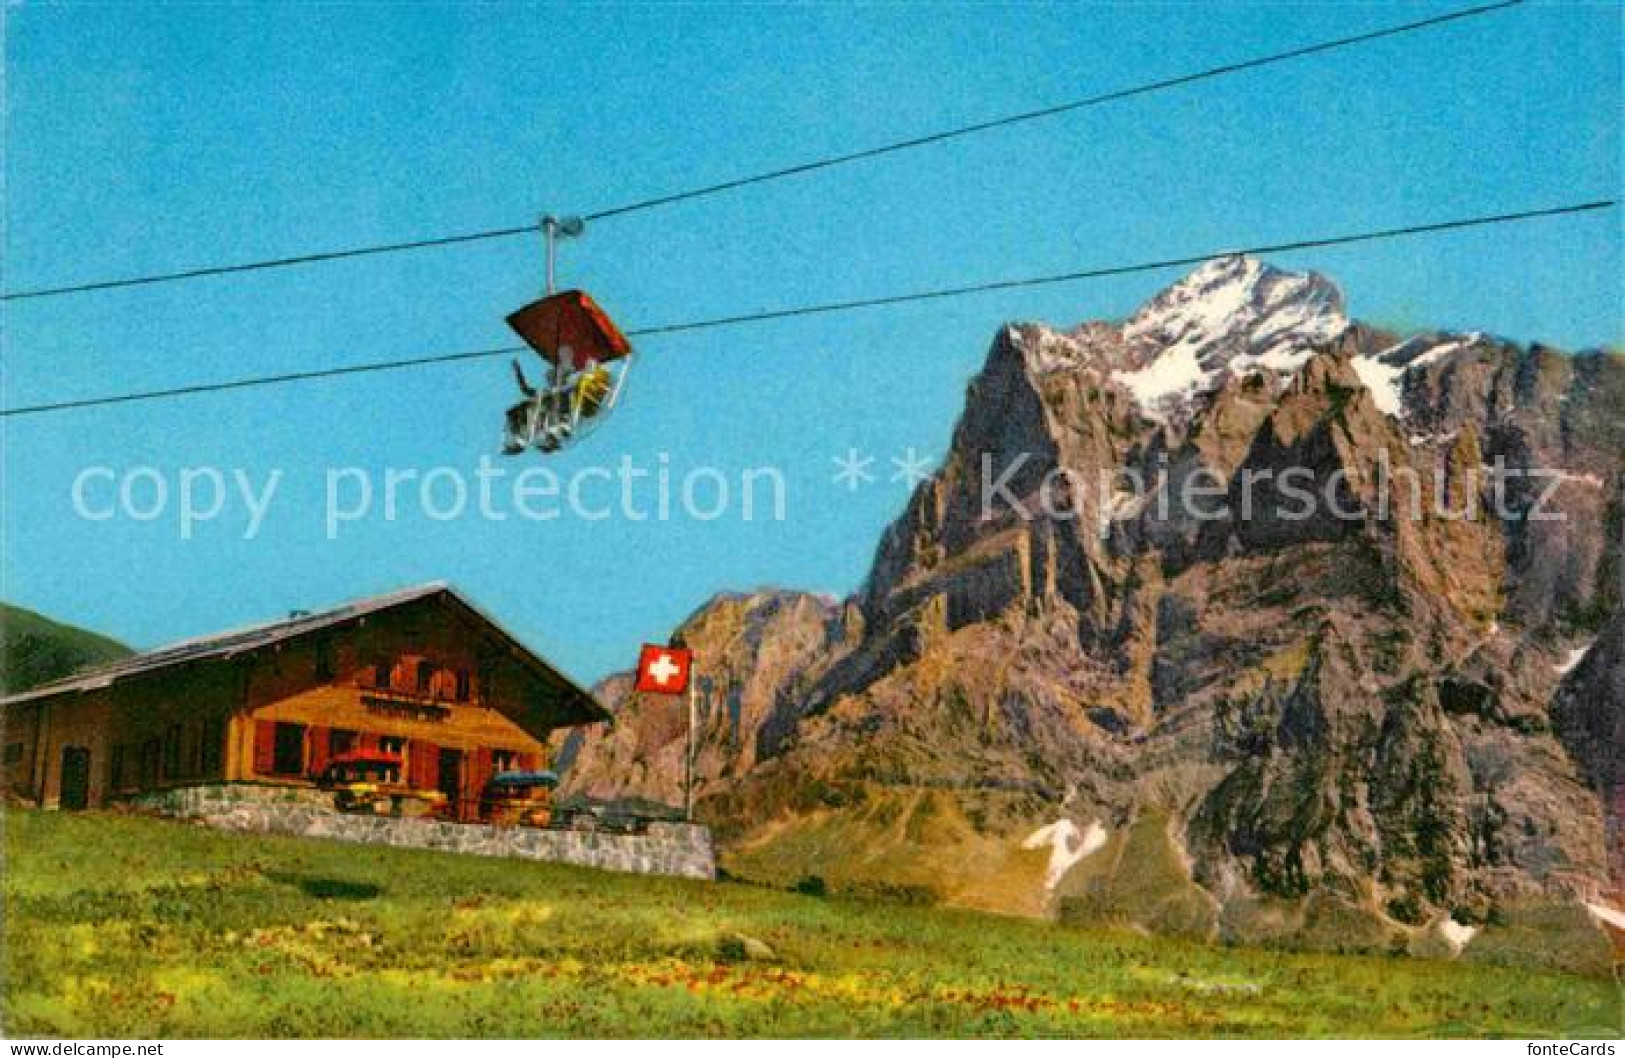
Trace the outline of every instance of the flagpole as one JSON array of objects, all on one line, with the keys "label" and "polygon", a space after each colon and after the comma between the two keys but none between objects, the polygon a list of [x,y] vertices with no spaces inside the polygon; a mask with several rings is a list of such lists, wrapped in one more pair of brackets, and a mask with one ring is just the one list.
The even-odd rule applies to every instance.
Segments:
[{"label": "flagpole", "polygon": [[685,821],[693,822],[693,794],[695,746],[696,704],[697,685],[691,673],[687,695],[687,729],[685,753],[684,814]]}]

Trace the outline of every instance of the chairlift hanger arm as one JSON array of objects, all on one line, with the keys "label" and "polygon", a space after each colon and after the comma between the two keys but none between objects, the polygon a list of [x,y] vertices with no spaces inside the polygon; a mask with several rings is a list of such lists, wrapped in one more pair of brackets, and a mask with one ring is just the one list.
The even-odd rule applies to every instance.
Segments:
[{"label": "chairlift hanger arm", "polygon": [[572,215],[563,217],[547,214],[542,217],[539,226],[543,233],[546,243],[546,293],[550,295],[556,292],[556,260],[557,244],[560,240],[579,238],[585,233],[585,223],[581,217]]}]

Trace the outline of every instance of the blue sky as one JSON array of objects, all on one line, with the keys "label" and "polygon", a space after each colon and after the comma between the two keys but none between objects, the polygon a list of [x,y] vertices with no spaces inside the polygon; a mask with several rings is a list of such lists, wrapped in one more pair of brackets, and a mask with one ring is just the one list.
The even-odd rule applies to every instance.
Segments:
[{"label": "blue sky", "polygon": [[[17,289],[528,222],[545,210],[583,211],[1419,17],[1457,5],[1355,4],[791,6],[203,5],[162,9],[20,3],[7,13],[6,289]],[[862,580],[880,532],[907,498],[886,462],[909,447],[940,457],[972,376],[1001,322],[1119,317],[1178,276],[1171,272],[647,340],[622,412],[594,440],[551,464],[562,475],[629,456],[645,467],[781,468],[788,486],[786,520],[678,522],[370,519],[328,540],[323,517],[327,468],[473,468],[494,446],[512,384],[501,360],[5,421],[2,595],[9,600],[144,646],[429,579],[451,579],[531,643],[586,680],[623,666],[716,590],[779,584],[846,594]],[[1533,3],[1507,13],[888,158],[595,225],[564,257],[564,279],[590,289],[628,327],[1612,196],[1619,187],[1620,21],[1617,5]],[[5,306],[4,405],[507,344],[503,316],[538,292],[540,240],[525,239]],[[1354,315],[1390,325],[1474,328],[1571,347],[1620,342],[1620,218],[1592,216],[1294,255],[1276,263],[1325,271],[1343,286]],[[70,487],[85,466],[240,469],[254,480],[285,473],[257,539],[238,505],[183,540],[176,519],[85,521],[73,512]],[[882,480],[852,492],[831,483],[832,459],[851,447],[876,457]]]}]

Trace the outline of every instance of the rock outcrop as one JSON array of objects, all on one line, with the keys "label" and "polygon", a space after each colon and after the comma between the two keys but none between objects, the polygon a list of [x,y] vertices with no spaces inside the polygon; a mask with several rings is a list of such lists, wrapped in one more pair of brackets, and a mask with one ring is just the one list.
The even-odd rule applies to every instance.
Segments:
[{"label": "rock outcrop", "polygon": [[[1516,910],[1602,899],[1620,882],[1621,718],[1625,711],[1620,575],[1625,439],[1625,358],[1616,352],[1563,353],[1473,334],[1395,335],[1349,320],[1331,282],[1235,257],[1202,266],[1120,325],[1094,322],[1065,333],[1030,323],[1003,328],[973,382],[946,461],[881,537],[867,581],[845,604],[785,591],[717,597],[682,626],[708,677],[697,771],[699,813],[718,827],[728,870],[780,883],[815,874],[836,886],[1029,913],[1118,919],[1207,936],[1290,939],[1330,948],[1472,947],[1473,929]],[[619,716],[615,731],[567,748],[571,791],[670,800],[682,776],[681,706],[639,700],[619,677],[602,689]],[[1064,820],[1070,832],[1110,835],[1052,879],[1050,847],[1028,837]]]},{"label": "rock outcrop", "polygon": [[[1566,676],[1552,707],[1551,720],[1563,742],[1607,810],[1609,825],[1606,842],[1611,854],[1611,875],[1618,895],[1625,896],[1625,613],[1617,613],[1592,644],[1574,649],[1558,668]],[[1625,907],[1625,899],[1615,905]]]}]

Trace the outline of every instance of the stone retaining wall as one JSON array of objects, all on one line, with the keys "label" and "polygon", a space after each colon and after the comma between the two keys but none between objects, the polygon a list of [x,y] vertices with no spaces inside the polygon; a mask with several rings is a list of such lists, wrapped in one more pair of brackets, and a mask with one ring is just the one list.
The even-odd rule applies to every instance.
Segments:
[{"label": "stone retaining wall", "polygon": [[624,872],[715,879],[715,856],[708,827],[684,823],[650,823],[643,834],[622,834],[578,830],[507,827],[335,812],[331,794],[309,788],[228,784],[185,787],[139,795],[127,802],[135,809],[234,831],[276,833],[391,846],[445,850],[465,854],[533,859]]}]

